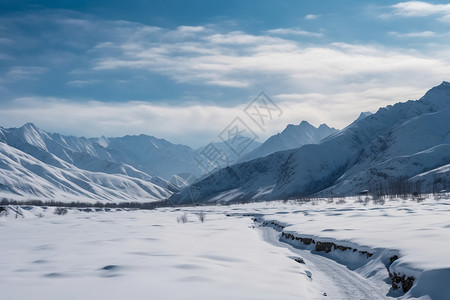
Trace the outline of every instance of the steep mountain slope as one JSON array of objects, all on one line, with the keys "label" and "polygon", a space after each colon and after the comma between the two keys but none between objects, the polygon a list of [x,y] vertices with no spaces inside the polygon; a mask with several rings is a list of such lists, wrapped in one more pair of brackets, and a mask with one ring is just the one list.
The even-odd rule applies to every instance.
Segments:
[{"label": "steep mountain slope", "polygon": [[45,158],[53,163],[48,165],[34,157],[0,141],[0,190],[3,197],[10,197],[16,199],[38,199],[48,201],[52,200],[59,201],[70,201],[92,202],[96,201],[107,202],[122,202],[139,201],[146,202],[164,199],[171,194],[167,190],[147,181],[122,175],[113,175],[82,170],[60,159],[52,154],[48,154]]},{"label": "steep mountain slope", "polygon": [[200,170],[197,166],[195,160],[196,152],[190,147],[183,145],[175,145],[165,140],[146,135],[140,135],[138,136],[127,136],[119,138],[111,138],[105,139],[103,145],[109,156],[116,161],[130,165],[153,176],[159,176],[168,180],[175,174],[187,172],[196,175],[200,174]]},{"label": "steep mountain slope", "polygon": [[422,188],[423,192],[450,192],[450,164],[445,165],[432,170],[421,173],[410,179],[414,184],[419,183]]},{"label": "steep mountain slope", "polygon": [[306,121],[302,121],[299,125],[295,125],[289,124],[282,132],[272,136],[268,139],[259,147],[242,157],[238,162],[243,162],[268,155],[278,151],[288,150],[298,148],[307,144],[313,144],[332,134],[337,132],[337,130],[329,127],[325,124],[322,124],[317,128],[310,124]]},{"label": "steep mountain slope", "polygon": [[[395,178],[404,177],[408,179],[417,175],[434,169],[450,163],[450,108],[435,112],[421,115],[411,119],[390,131],[387,135],[380,137],[363,150],[357,162],[343,174],[341,178],[335,182],[334,186],[326,190],[328,192],[339,194],[345,194],[360,190],[368,189],[372,185],[385,182],[390,178]],[[423,188],[430,187],[427,183]],[[321,194],[327,194],[325,191]]]},{"label": "steep mountain slope", "polygon": [[279,152],[260,158],[232,166],[217,172],[172,197],[173,202],[185,202],[193,200],[191,190],[195,188],[197,201],[235,201],[239,200],[287,198],[318,193],[341,193],[350,194],[366,188],[373,182],[385,180],[390,177],[406,176],[410,178],[424,172],[450,163],[450,154],[448,140],[448,131],[450,127],[450,83],[444,82],[429,91],[419,101],[410,101],[382,108],[372,115],[361,117],[340,132],[333,134],[317,144],[306,145],[297,149]]}]

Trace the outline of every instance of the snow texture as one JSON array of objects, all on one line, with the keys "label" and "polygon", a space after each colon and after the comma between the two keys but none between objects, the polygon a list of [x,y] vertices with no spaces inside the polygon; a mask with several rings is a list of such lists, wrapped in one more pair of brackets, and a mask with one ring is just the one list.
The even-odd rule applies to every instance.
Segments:
[{"label": "snow texture", "polygon": [[[326,294],[330,299],[387,299],[393,297],[404,299],[449,299],[450,261],[448,254],[450,199],[446,196],[437,198],[430,197],[419,202],[408,199],[392,199],[383,203],[364,198],[326,199],[309,203],[277,202],[226,206],[158,209],[152,211],[104,209],[70,209],[66,215],[55,215],[53,207],[9,206],[9,215],[0,217],[0,226],[4,242],[0,244],[0,251],[6,259],[0,260],[0,289],[4,299],[87,299],[93,296],[111,299],[320,299]],[[359,250],[335,250],[328,252],[319,251],[300,242],[282,238],[281,232]],[[400,290],[392,290],[388,272],[415,277],[413,287],[405,294]],[[178,223],[176,219],[187,213],[187,223]],[[202,211],[206,217],[205,223],[200,222],[198,214]],[[258,226],[264,221],[270,226]]]}]

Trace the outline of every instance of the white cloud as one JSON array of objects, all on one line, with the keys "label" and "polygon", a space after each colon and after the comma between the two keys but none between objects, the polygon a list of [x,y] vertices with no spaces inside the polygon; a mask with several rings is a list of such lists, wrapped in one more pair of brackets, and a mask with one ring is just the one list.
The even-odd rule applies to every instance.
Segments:
[{"label": "white cloud", "polygon": [[98,80],[72,80],[67,82],[67,85],[75,87],[83,87],[94,84],[101,82]]},{"label": "white cloud", "polygon": [[314,20],[316,19],[321,15],[309,14],[305,16],[305,19],[308,20]]},{"label": "white cloud", "polygon": [[3,107],[0,111],[0,117],[3,127],[20,126],[27,122],[33,122],[43,129],[49,131],[88,137],[109,136],[120,136],[130,134],[148,134],[161,138],[165,138],[172,142],[185,144],[195,147],[201,146],[213,141],[220,141],[218,136],[237,115],[259,136],[259,142],[263,141],[271,135],[281,131],[289,124],[298,124],[304,119],[317,126],[322,123],[326,123],[330,126],[342,128],[358,117],[361,111],[370,111],[375,112],[379,107],[394,103],[401,100],[416,99],[423,95],[427,89],[417,88],[409,86],[397,86],[399,87],[373,88],[362,89],[350,92],[334,93],[304,93],[269,95],[283,112],[282,117],[267,121],[267,127],[265,133],[244,114],[244,109],[253,99],[246,99],[242,104],[230,107],[196,104],[172,106],[161,103],[151,103],[139,101],[131,101],[123,103],[106,103],[97,101],[79,102],[67,99],[28,97],[15,99],[11,105]]},{"label": "white cloud", "polygon": [[15,66],[10,68],[8,72],[6,74],[6,80],[16,80],[31,79],[35,79],[36,76],[44,73],[48,71],[48,68],[36,66]]},{"label": "white cloud", "polygon": [[443,17],[439,18],[439,20],[446,23],[450,23],[450,14],[446,14],[448,15],[444,15]]},{"label": "white cloud", "polygon": [[177,31],[184,32],[202,32],[206,30],[206,28],[202,26],[179,26],[177,29]]},{"label": "white cloud", "polygon": [[270,34],[285,35],[295,35],[311,37],[320,37],[324,34],[320,33],[319,33],[307,31],[302,30],[298,28],[277,28],[279,29],[274,29],[266,31],[266,32]]},{"label": "white cloud", "polygon": [[92,101],[82,103],[65,99],[28,97],[15,99],[12,104],[0,110],[0,117],[3,126],[21,126],[24,121],[33,122],[45,130],[91,137],[102,136],[120,136],[130,134],[139,134],[144,133],[167,139],[174,142],[199,146],[216,139],[219,133],[238,115],[243,115],[244,105],[230,108],[195,104],[186,106],[172,106],[134,101],[122,103],[108,103]]},{"label": "white cloud", "polygon": [[12,58],[11,56],[0,52],[0,60],[11,60]]},{"label": "white cloud", "polygon": [[409,17],[423,17],[435,15],[439,15],[443,16],[438,20],[445,21],[449,19],[450,13],[450,4],[432,4],[427,2],[419,1],[410,1],[406,2],[401,2],[391,6],[393,14],[398,16]]},{"label": "white cloud", "polygon": [[[245,105],[263,89],[272,95],[284,112],[283,118],[270,123],[272,127],[261,138],[281,130],[289,123],[299,123],[303,118],[316,125],[326,122],[331,126],[343,127],[359,115],[360,111],[375,110],[381,106],[409,99],[417,99],[430,87],[444,80],[450,80],[450,67],[449,46],[443,43],[429,50],[414,50],[369,44],[332,43],[328,44],[301,43],[301,30],[297,28],[279,28],[269,33],[253,34],[241,31],[224,31],[212,26],[181,26],[172,30],[123,21],[109,21],[88,19],[87,23],[75,21],[59,22],[60,35],[75,31],[72,42],[91,40],[84,45],[85,50],[80,50],[82,59],[67,55],[78,64],[72,64],[75,70],[66,73],[73,80],[66,82],[70,86],[80,87],[109,80],[111,73],[124,75],[112,79],[115,83],[122,79],[124,88],[128,87],[127,82],[132,80],[130,74],[159,74],[173,81],[194,85],[194,89],[217,89],[218,99],[203,99],[196,104],[173,106],[143,102],[103,103],[94,101],[86,103],[68,99],[37,98],[31,99],[18,99],[8,107],[3,106],[0,112],[1,126],[16,126],[31,121],[48,130],[72,134],[93,136],[106,135],[111,136],[146,133],[181,143],[204,144],[215,138],[232,119],[241,113]],[[48,70],[42,67],[17,67],[9,69],[3,78],[33,78]],[[434,36],[430,31],[406,33],[390,33],[400,37],[423,37]],[[225,99],[228,90],[232,91],[233,99]],[[182,99],[169,99],[179,104]],[[300,34],[293,40],[290,34]],[[220,105],[220,98],[227,102]],[[230,107],[231,103],[243,104]],[[0,79],[2,87],[6,81]]]},{"label": "white cloud", "polygon": [[[421,54],[415,51],[402,49],[393,49],[372,45],[365,45],[338,43],[316,46],[302,44],[286,38],[250,34],[242,32],[219,33],[211,30],[203,30],[194,38],[181,38],[175,42],[166,42],[165,35],[172,35],[171,31],[164,32],[158,39],[134,41],[120,40],[105,48],[100,49],[93,70],[102,71],[127,69],[147,71],[162,74],[178,82],[205,85],[245,88],[258,86],[271,87],[276,93],[303,90],[308,93],[315,90],[328,91],[348,90],[349,86],[353,86],[370,84],[381,88],[406,84],[425,87],[450,77],[450,64],[447,60],[431,55]],[[430,36],[432,32],[410,33],[409,37]]]},{"label": "white cloud", "polygon": [[0,44],[5,45],[9,45],[14,44],[14,41],[11,39],[3,37],[0,37]]},{"label": "white cloud", "polygon": [[395,31],[387,33],[389,34],[389,35],[402,38],[411,38],[424,37],[422,38],[434,37],[438,34],[434,33],[436,32],[428,31],[415,32],[405,33],[393,32]]}]

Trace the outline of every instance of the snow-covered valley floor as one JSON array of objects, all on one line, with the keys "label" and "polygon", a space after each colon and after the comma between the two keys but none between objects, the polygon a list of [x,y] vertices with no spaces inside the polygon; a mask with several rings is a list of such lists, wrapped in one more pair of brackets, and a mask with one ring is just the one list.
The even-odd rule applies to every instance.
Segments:
[{"label": "snow-covered valley floor", "polygon": [[[285,203],[277,202],[213,207],[167,208],[150,211],[143,210],[86,212],[72,209],[65,215],[53,215],[54,208],[28,207],[21,209],[24,218],[10,210],[8,216],[0,217],[0,299],[383,299],[392,297],[434,299],[449,299],[450,291],[450,199],[429,199],[419,203],[409,200],[386,201],[385,205],[369,203],[354,203],[355,198],[339,204],[322,201],[305,204]],[[405,294],[400,290],[392,291],[388,271],[414,277],[414,286]],[[332,244],[341,248],[328,251],[317,251],[319,245],[326,250]],[[203,224],[197,216],[201,209],[207,214]],[[186,211],[188,223],[176,222]],[[308,240],[314,240],[315,244],[306,245]],[[388,260],[396,256],[395,262]]]}]

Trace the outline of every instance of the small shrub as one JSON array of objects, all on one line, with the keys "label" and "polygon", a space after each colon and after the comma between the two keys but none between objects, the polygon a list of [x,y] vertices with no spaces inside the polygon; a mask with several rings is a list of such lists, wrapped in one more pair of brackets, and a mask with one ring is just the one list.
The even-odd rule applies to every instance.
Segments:
[{"label": "small shrub", "polygon": [[202,210],[198,215],[199,220],[203,223],[204,223],[206,216],[206,215]]},{"label": "small shrub", "polygon": [[68,210],[66,208],[60,207],[56,207],[58,208],[55,208],[54,214],[59,215],[64,215],[68,213]]},{"label": "small shrub", "polygon": [[336,204],[341,205],[346,204],[346,203],[345,199],[339,199],[336,203]]},{"label": "small shrub", "polygon": [[385,203],[385,199],[381,198],[377,198],[379,199],[374,199],[372,200],[374,204],[379,205],[384,205]]},{"label": "small shrub", "polygon": [[186,213],[183,213],[181,216],[177,217],[177,222],[180,223],[187,223],[188,219],[188,217]]},{"label": "small shrub", "polygon": [[4,207],[0,207],[0,217],[5,216],[5,218],[8,214],[8,210]]},{"label": "small shrub", "polygon": [[35,216],[39,218],[43,218],[44,216],[44,214],[42,213],[37,213]]}]

